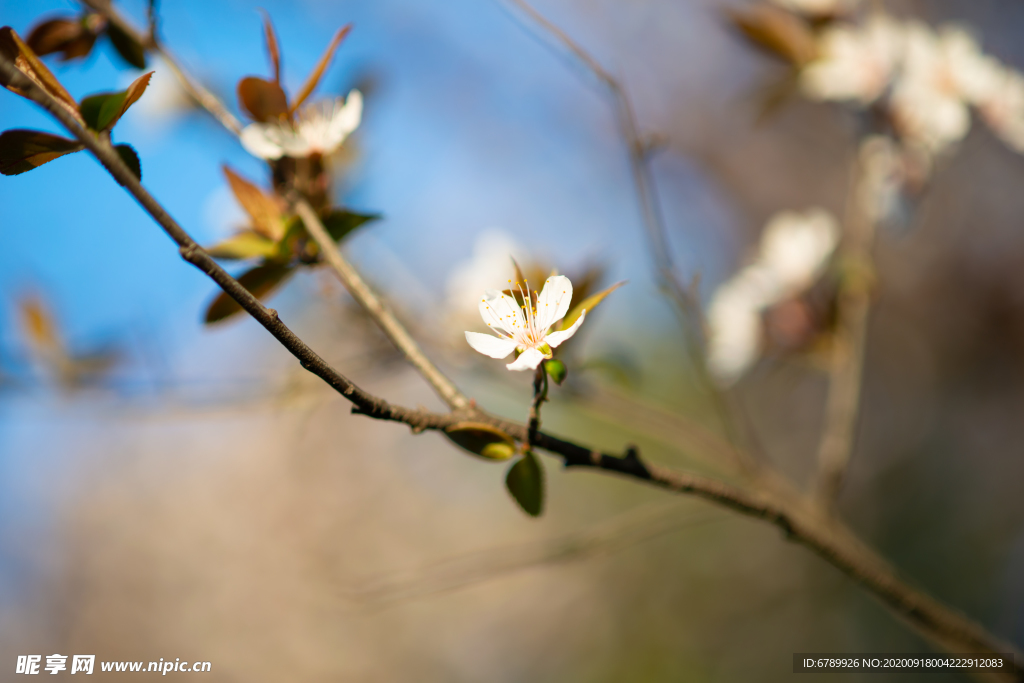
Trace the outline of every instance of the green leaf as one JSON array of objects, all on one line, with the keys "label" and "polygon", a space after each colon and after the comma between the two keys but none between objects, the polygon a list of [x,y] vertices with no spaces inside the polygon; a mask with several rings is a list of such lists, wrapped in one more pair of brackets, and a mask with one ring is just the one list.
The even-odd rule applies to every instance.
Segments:
[{"label": "green leaf", "polygon": [[106,33],[109,38],[112,45],[123,60],[130,65],[140,70],[146,68],[145,48],[140,42],[112,22],[109,22],[106,29]]},{"label": "green leaf", "polygon": [[141,183],[142,177],[141,163],[137,154],[131,146],[127,144],[120,144],[113,147],[122,160],[129,168]]},{"label": "green leaf", "polygon": [[445,430],[445,434],[452,442],[471,453],[490,460],[506,460],[512,457],[516,451],[514,441],[509,435],[498,429],[486,424],[474,422],[462,422],[454,425]]},{"label": "green leaf", "polygon": [[380,219],[380,214],[362,214],[342,209],[336,209],[323,219],[323,223],[326,230],[333,240],[339,241],[356,229],[365,223]]},{"label": "green leaf", "polygon": [[[274,263],[265,263],[246,272],[237,278],[240,283],[256,297],[262,301],[283,283],[294,272],[294,268],[286,264]],[[222,291],[211,304],[207,310],[204,321],[207,324],[216,323],[242,311],[241,305]]]},{"label": "green leaf", "polygon": [[208,253],[215,258],[231,260],[241,260],[258,257],[271,258],[278,254],[278,244],[272,240],[265,237],[253,231],[243,231],[207,249]]},{"label": "green leaf", "polygon": [[584,310],[591,312],[609,294],[626,283],[626,281],[621,281],[602,291],[589,296],[574,307],[570,311],[556,327],[559,330],[563,330],[572,326],[582,314]]},{"label": "green leaf", "polygon": [[556,384],[561,385],[567,376],[567,368],[561,360],[555,359],[544,361],[544,366],[548,374]]},{"label": "green leaf", "polygon": [[112,128],[129,108],[133,104],[140,98],[148,85],[153,72],[149,72],[138,78],[124,91],[112,93],[100,93],[83,99],[79,107],[83,118],[88,127],[97,131],[103,131]]},{"label": "green leaf", "polygon": [[80,110],[87,126],[91,129],[97,131],[104,130],[119,110],[125,99],[126,92],[118,93],[103,93],[90,96],[83,99],[80,104]]},{"label": "green leaf", "polygon": [[506,487],[515,500],[527,514],[536,517],[542,515],[544,503],[544,474],[542,466],[537,457],[530,451],[510,468],[506,476]]},{"label": "green leaf", "polygon": [[38,131],[19,129],[5,131],[0,136],[0,172],[4,175],[15,175],[26,172],[61,156],[84,149],[82,145],[76,141]]}]

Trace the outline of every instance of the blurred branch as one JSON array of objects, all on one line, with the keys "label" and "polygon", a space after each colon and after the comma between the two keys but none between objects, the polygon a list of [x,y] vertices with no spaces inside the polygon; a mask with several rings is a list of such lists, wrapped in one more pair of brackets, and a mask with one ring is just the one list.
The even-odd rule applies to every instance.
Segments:
[{"label": "blurred branch", "polygon": [[174,74],[188,95],[200,106],[205,109],[212,115],[227,129],[237,136],[242,128],[237,118],[220,102],[218,98],[198,82],[189,77],[173,56],[157,39],[157,13],[155,0],[151,1],[148,8],[149,24],[149,35],[140,31],[122,17],[113,6],[111,0],[81,0],[82,4],[101,15],[109,22],[115,25],[140,44],[160,55],[166,65]]},{"label": "blurred branch", "polygon": [[[468,553],[440,561],[420,569],[391,573],[342,586],[341,591],[346,599],[359,605],[380,606],[456,590],[531,568],[583,560],[620,551],[643,542],[686,529],[694,528],[727,519],[719,514],[696,516],[685,515],[677,502],[665,505],[640,507],[587,528],[555,538]],[[332,576],[336,574],[335,568],[329,567]]]},{"label": "blurred branch", "polygon": [[653,138],[646,139],[641,135],[635,110],[631,100],[618,80],[609,73],[586,51],[563,31],[548,20],[523,0],[509,0],[573,54],[606,88],[614,98],[622,134],[627,146],[635,189],[649,241],[651,256],[656,268],[659,284],[675,303],[691,326],[701,326],[700,306],[693,288],[683,286],[677,278],[663,217],[648,163],[654,150]]},{"label": "blurred branch", "polygon": [[147,11],[148,33],[148,42],[152,45],[158,45],[158,40],[157,36],[159,28],[159,17],[158,0],[148,0]]},{"label": "blurred branch", "polygon": [[[566,467],[585,467],[638,480],[675,493],[694,495],[753,518],[764,520],[780,528],[789,539],[804,545],[866,588],[933,642],[952,652],[987,655],[1010,654],[1015,657],[1014,673],[1003,680],[1024,680],[1024,656],[966,617],[905,583],[883,559],[861,543],[848,529],[790,492],[788,485],[762,472],[756,490],[643,462],[636,448],[631,446],[621,455],[605,453],[538,431],[535,446],[561,457]],[[206,274],[299,360],[303,368],[319,377],[354,405],[351,412],[409,425],[415,434],[426,430],[443,431],[468,419],[495,427],[522,443],[530,440],[527,426],[492,416],[470,403],[464,408],[445,413],[406,409],[366,392],[327,363],[281,321],[277,311],[266,307],[214,261],[147,191],[105,137],[83,128],[69,111],[33,81],[24,76],[5,56],[0,55],[0,74],[20,92],[44,108],[79,141],[136,200],[178,246],[183,258]]]},{"label": "blurred branch", "polygon": [[[524,0],[509,0],[581,62],[613,97],[621,133],[627,148],[634,185],[648,239],[649,250],[657,275],[656,279],[662,290],[674,304],[681,319],[691,366],[702,384],[707,388],[709,397],[723,427],[734,442],[740,442],[727,399],[708,372],[703,352],[706,333],[703,311],[698,296],[699,277],[695,277],[688,287],[680,283],[672,257],[665,224],[650,167],[650,159],[657,146],[653,142],[658,136],[642,137],[632,101],[619,81],[603,68],[597,60],[567,34],[547,19]],[[745,450],[738,448],[732,451],[733,464],[749,472],[755,472],[760,465]]]},{"label": "blurred branch", "polygon": [[860,412],[868,324],[874,276],[871,252],[875,234],[876,218],[873,207],[877,201],[876,175],[866,144],[854,158],[843,241],[839,253],[841,272],[837,302],[836,332],[831,353],[828,390],[823,429],[818,454],[818,479],[815,494],[818,504],[829,513],[834,507],[856,440],[855,430]]},{"label": "blurred branch", "polygon": [[452,409],[461,409],[469,406],[469,400],[428,358],[406,329],[398,320],[387,304],[375,293],[352,265],[345,259],[337,245],[327,232],[322,222],[305,199],[299,199],[294,202],[294,207],[310,235],[318,245],[326,261],[355,299],[373,319],[392,342]]}]

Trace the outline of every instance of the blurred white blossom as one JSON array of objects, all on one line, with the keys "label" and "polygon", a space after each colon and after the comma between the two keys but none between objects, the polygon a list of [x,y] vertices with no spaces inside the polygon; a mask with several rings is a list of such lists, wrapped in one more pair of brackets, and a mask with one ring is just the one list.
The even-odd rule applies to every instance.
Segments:
[{"label": "blurred white blossom", "polygon": [[[144,94],[130,110],[133,124],[152,130],[162,129],[179,116],[194,108],[195,104],[172,71],[160,57],[154,57],[151,66],[153,73]],[[119,80],[119,85],[126,89],[135,79],[135,75],[126,73]]]},{"label": "blurred white blossom", "polygon": [[894,87],[891,104],[893,119],[901,135],[908,141],[936,154],[965,137],[971,124],[969,104],[992,87],[994,61],[985,57],[972,37],[961,29],[948,28],[937,34],[921,22],[909,22],[905,29],[905,49],[902,72]]},{"label": "blurred white blossom", "polygon": [[856,101],[863,105],[869,104],[881,96],[889,86],[904,51],[905,33],[900,25],[885,14],[875,14],[863,26],[837,25],[825,30],[819,40],[819,57],[802,71],[801,86],[806,96],[815,100]]},{"label": "blurred white blossom", "polygon": [[477,319],[479,301],[477,293],[492,287],[494,282],[501,281],[514,277],[515,271],[510,255],[517,255],[520,259],[527,256],[527,251],[507,233],[498,229],[489,229],[480,233],[475,242],[470,258],[451,269],[446,285],[446,303],[447,315],[452,328],[462,330]]},{"label": "blurred white blossom", "polygon": [[296,113],[294,124],[286,121],[250,124],[243,129],[240,136],[243,147],[254,156],[265,159],[278,159],[284,156],[300,158],[315,154],[328,155],[337,150],[345,140],[360,125],[362,112],[362,94],[353,88],[346,98],[337,98],[304,105]]},{"label": "blurred white blossom", "polygon": [[758,357],[762,336],[762,311],[809,288],[821,274],[838,241],[840,229],[835,218],[824,209],[811,209],[802,213],[788,211],[777,214],[768,222],[762,235],[759,251],[752,262],[719,287],[712,298],[708,310],[708,366],[713,375],[724,384],[730,384],[740,377]]},{"label": "blurred white blossom", "polygon": [[[961,26],[945,26],[937,31],[917,20],[900,22],[883,13],[874,13],[862,24],[838,23],[824,30],[818,37],[818,57],[801,71],[801,89],[808,98],[821,101],[844,101],[860,106],[882,104],[904,144],[914,153],[937,156],[965,137],[971,126],[971,107],[975,107],[981,117],[1009,147],[1024,153],[1024,76],[983,52],[976,39]],[[787,5],[791,0],[775,0]]]},{"label": "blurred white blossom", "polygon": [[974,101],[981,117],[993,131],[998,136],[1012,149],[1020,153],[1024,153],[1024,76],[1011,69],[996,65],[992,75],[994,83],[988,92]]}]

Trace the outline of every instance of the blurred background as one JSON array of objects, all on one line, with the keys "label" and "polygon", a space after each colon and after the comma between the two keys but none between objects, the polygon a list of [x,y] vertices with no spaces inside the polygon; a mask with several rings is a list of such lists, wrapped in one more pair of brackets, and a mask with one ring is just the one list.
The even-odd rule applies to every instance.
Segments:
[{"label": "blurred background", "polygon": [[[587,472],[565,472],[547,458],[548,505],[539,520],[524,516],[503,489],[504,466],[471,458],[440,437],[352,416],[345,401],[307,374],[251,319],[204,327],[201,317],[215,290],[90,156],[78,153],[0,183],[4,248],[0,250],[0,658],[9,667],[17,654],[96,654],[98,660],[207,660],[217,681],[789,681],[793,652],[916,652],[929,647],[844,576],[768,526],[703,503]],[[571,274],[600,266],[604,283],[630,281],[588,319],[567,358],[572,379],[545,408],[545,429],[614,451],[633,441],[653,462],[710,472],[725,437],[688,364],[679,320],[657,289],[613,103],[592,77],[513,6],[501,2],[183,1],[160,3],[161,35],[183,64],[238,112],[233,86],[243,75],[269,75],[258,7],[265,8],[278,28],[286,88],[295,92],[339,26],[355,24],[320,86],[322,95],[364,89],[365,115],[336,174],[335,198],[356,210],[383,213],[344,243],[352,259],[395,305],[445,371],[490,411],[524,420],[530,395],[528,373],[513,374],[466,348],[461,331],[483,327],[474,312],[480,273],[506,278],[504,255]],[[978,125],[938,169],[909,227],[878,236],[879,287],[869,335],[862,419],[840,510],[858,532],[917,584],[1024,647],[1024,205],[1024,159]],[[722,14],[742,0],[537,0],[534,7],[586,47],[629,90],[643,129],[665,140],[652,165],[675,259],[685,279],[698,274],[704,301],[747,260],[767,219],[780,210],[820,206],[842,215],[855,131],[836,108],[796,100],[762,117],[762,93],[781,68],[739,39]],[[229,235],[243,220],[219,167],[225,163],[263,185],[266,168],[203,112],[189,109],[166,69],[156,62],[152,86],[114,133],[140,153],[144,183],[198,241],[208,245]],[[439,399],[401,360],[326,271],[295,276],[271,301],[292,328],[359,385],[398,404],[441,408]],[[812,477],[826,387],[821,358],[813,351],[767,355],[730,390],[764,452],[803,486]],[[893,15],[969,24],[991,54],[1024,68],[1024,5],[1008,0],[884,2]],[[83,62],[47,63],[75,97],[124,87],[137,76],[103,43]],[[25,35],[40,17],[79,10],[71,0],[0,1],[0,22]],[[28,101],[2,93],[0,128],[58,128]],[[146,3],[126,0],[117,6],[142,27]],[[966,680],[951,672],[928,680]]]}]

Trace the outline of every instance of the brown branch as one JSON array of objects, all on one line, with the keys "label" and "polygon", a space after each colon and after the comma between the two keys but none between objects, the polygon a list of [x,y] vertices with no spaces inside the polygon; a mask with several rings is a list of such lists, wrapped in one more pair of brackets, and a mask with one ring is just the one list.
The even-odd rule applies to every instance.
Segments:
[{"label": "brown branch", "polygon": [[294,207],[310,235],[317,244],[327,263],[334,271],[353,297],[373,319],[391,341],[453,410],[468,407],[469,400],[429,359],[387,305],[370,287],[354,267],[345,259],[337,245],[327,232],[321,220],[305,199],[296,199]]},{"label": "brown branch", "polygon": [[157,23],[155,2],[151,2],[148,9],[150,26],[148,34],[140,31],[119,14],[110,0],[80,0],[82,4],[101,15],[146,48],[160,55],[164,63],[172,72],[188,95],[200,106],[216,118],[218,122],[235,135],[240,134],[242,127],[237,118],[221,103],[219,99],[197,81],[193,80],[180,66],[171,53],[157,40],[156,31]]},{"label": "brown branch", "polygon": [[[334,241],[330,239],[322,223],[305,200],[295,201],[296,209],[327,262],[353,297],[372,318],[396,347],[432,386],[450,408],[459,409],[468,405],[469,399],[434,365],[396,317],[388,305],[373,291],[355,268],[344,258]],[[217,98],[195,82],[184,72],[174,59],[155,39],[142,44],[148,44],[160,53],[166,63],[195,101],[212,115],[235,136],[239,135],[242,127]],[[116,12],[109,0],[81,0],[137,39],[142,40],[142,36]],[[155,11],[151,5],[151,26],[155,26]]]},{"label": "brown branch", "polygon": [[[584,467],[639,480],[675,493],[695,495],[748,516],[768,521],[783,530],[787,537],[806,546],[861,584],[935,643],[956,653],[1011,654],[1015,659],[1015,672],[1001,680],[1024,681],[1024,656],[963,615],[904,583],[882,559],[862,544],[838,521],[822,516],[799,499],[786,493],[786,488],[763,475],[756,492],[714,479],[643,463],[636,448],[630,446],[624,455],[607,454],[537,431],[535,445],[562,458],[566,467]],[[296,357],[304,368],[316,375],[353,404],[352,412],[409,425],[415,432],[442,431],[468,418],[500,428],[521,443],[530,441],[529,427],[491,416],[472,405],[444,414],[400,407],[373,396],[329,365],[285,325],[275,310],[267,308],[215,262],[143,187],[106,139],[86,129],[59,103],[0,55],[0,74],[23,90],[24,94],[49,112],[82,143],[176,243],[183,258],[203,271]]]}]

